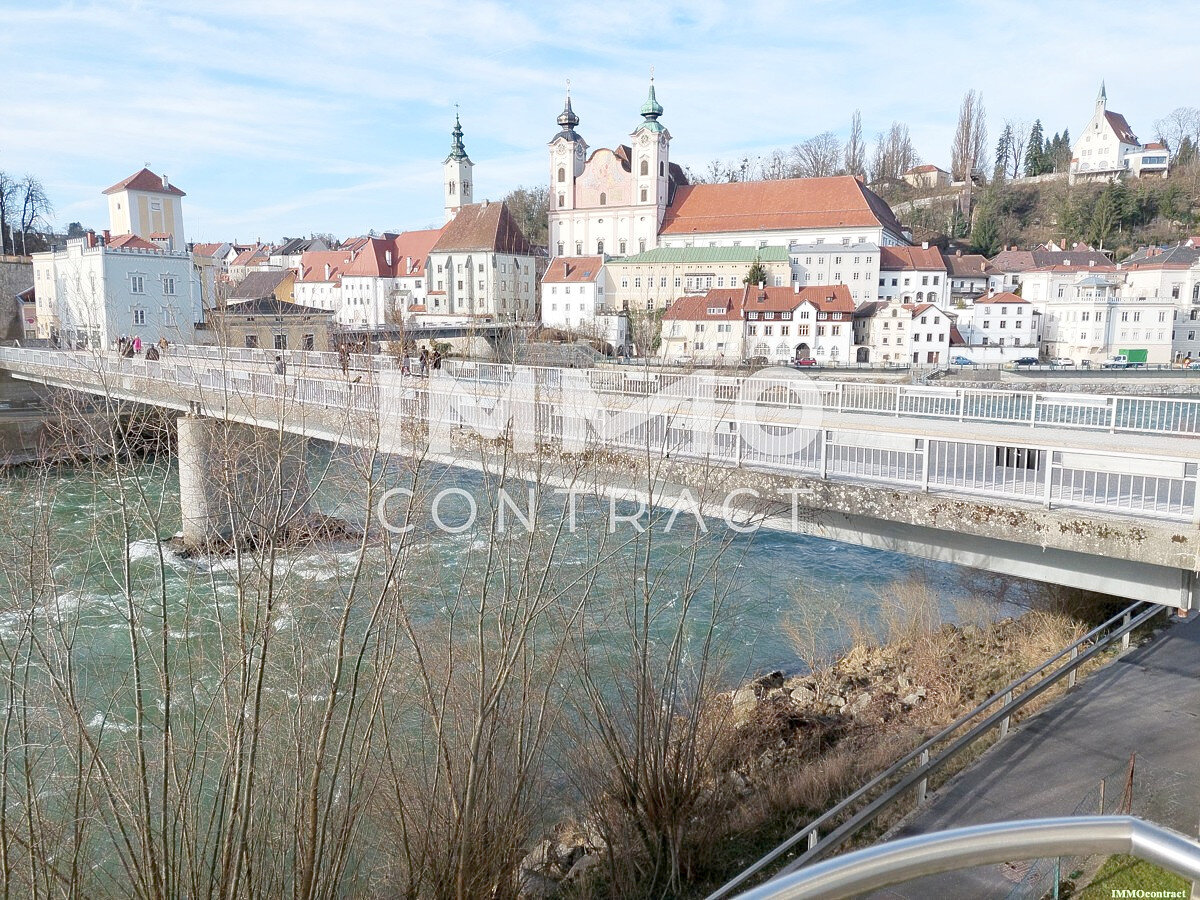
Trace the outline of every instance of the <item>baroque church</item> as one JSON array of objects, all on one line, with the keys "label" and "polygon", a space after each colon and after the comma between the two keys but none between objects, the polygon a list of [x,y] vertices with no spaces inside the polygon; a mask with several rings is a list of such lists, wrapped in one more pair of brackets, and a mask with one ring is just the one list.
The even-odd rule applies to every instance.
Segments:
[{"label": "baroque church", "polygon": [[656,97],[652,78],[647,99],[640,111],[642,120],[630,135],[630,144],[588,152],[590,147],[577,130],[580,120],[573,110],[569,93],[557,122],[561,129],[550,142],[550,186],[549,239],[551,256],[581,256],[592,253],[619,257],[656,248],[660,227],[678,188],[688,182],[682,169],[670,161],[671,134],[659,120],[664,112]]}]

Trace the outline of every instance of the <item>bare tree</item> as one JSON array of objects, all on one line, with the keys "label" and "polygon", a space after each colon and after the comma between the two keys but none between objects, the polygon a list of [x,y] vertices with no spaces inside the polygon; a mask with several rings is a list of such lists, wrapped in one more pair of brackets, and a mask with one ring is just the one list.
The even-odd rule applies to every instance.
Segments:
[{"label": "bare tree", "polygon": [[1026,121],[1006,120],[1005,124],[1011,136],[1009,145],[1008,164],[1006,173],[1011,179],[1020,177],[1024,163],[1025,153],[1031,130],[1030,124]]},{"label": "bare tree", "polygon": [[951,152],[951,176],[956,181],[968,181],[972,172],[977,168],[985,166],[987,132],[982,95],[971,89],[963,96]]},{"label": "bare tree", "polygon": [[14,178],[0,169],[0,255],[16,251],[10,233],[11,224],[16,217],[16,206],[19,189],[19,184]]},{"label": "bare tree", "polygon": [[893,122],[888,132],[878,134],[871,166],[871,182],[876,183],[884,183],[898,181],[903,173],[919,163],[920,159],[912,142],[908,126],[900,122]]},{"label": "bare tree", "polygon": [[21,181],[17,187],[21,197],[20,205],[19,224],[21,239],[21,252],[26,254],[28,247],[28,237],[35,232],[39,225],[48,226],[48,219],[54,209],[39,180],[27,174]]},{"label": "bare tree", "polygon": [[861,118],[861,111],[856,109],[852,117],[850,132],[844,148],[844,162],[843,166],[846,173],[853,176],[866,176],[865,149],[863,138]]},{"label": "bare tree", "polygon": [[797,171],[800,177],[825,177],[837,174],[842,158],[842,147],[840,141],[833,132],[826,132],[807,139],[792,149],[797,163]]},{"label": "bare tree", "polygon": [[795,167],[789,155],[780,150],[776,150],[759,159],[759,177],[763,180],[778,180],[796,177]]}]

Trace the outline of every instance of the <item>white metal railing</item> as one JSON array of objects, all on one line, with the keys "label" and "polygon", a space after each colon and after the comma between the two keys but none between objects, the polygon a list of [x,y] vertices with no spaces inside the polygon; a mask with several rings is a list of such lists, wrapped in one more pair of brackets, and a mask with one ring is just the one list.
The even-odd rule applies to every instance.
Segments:
[{"label": "white metal railing", "polygon": [[[825,404],[872,406],[884,412],[906,405],[919,412],[891,413],[886,432],[822,427],[788,415],[787,395],[798,387],[784,379],[754,385],[753,395],[767,399],[756,405],[779,411],[779,423],[759,421],[758,411],[695,396],[698,384],[684,376],[630,380],[628,374],[577,370],[570,375],[594,385],[594,373],[606,388],[588,401],[597,404],[583,411],[584,425],[571,426],[590,446],[827,478],[890,484],[922,491],[937,491],[1200,523],[1200,470],[1194,457],[1146,457],[1142,454],[1053,447],[1022,439],[1019,447],[975,438],[931,438],[903,420],[941,414],[946,405],[960,410],[964,393],[942,389],[913,393],[907,388],[839,384],[811,386]],[[0,364],[26,371],[52,373],[80,387],[145,394],[152,402],[157,385],[188,402],[231,396],[284,400],[307,407],[379,414],[384,396],[377,370],[395,369],[396,360],[360,359],[369,368],[332,374],[327,363],[339,364],[335,354],[302,353],[285,359],[285,376],[275,375],[273,351],[220,351],[192,348],[157,362],[76,353],[0,348]],[[495,383],[521,373],[536,381],[534,428],[538,441],[564,441],[564,414],[579,416],[573,382],[560,369],[518,369],[483,363],[453,365],[455,379],[402,378],[394,372],[387,376],[387,408],[414,420],[443,426],[477,428],[508,402]],[[431,423],[430,387],[453,383],[456,402],[436,404],[441,420]],[[1008,415],[1042,403],[1029,395],[1000,399],[999,410]],[[1077,410],[1102,407],[1109,415],[1113,398],[1088,398]],[[1155,413],[1132,406],[1128,414],[1143,421]],[[722,395],[729,383],[706,384],[713,395]]]}]

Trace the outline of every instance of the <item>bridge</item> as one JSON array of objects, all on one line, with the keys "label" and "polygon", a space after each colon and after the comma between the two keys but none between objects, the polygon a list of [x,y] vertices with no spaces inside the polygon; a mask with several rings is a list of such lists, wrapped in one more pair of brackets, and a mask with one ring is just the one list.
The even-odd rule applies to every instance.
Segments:
[{"label": "bridge", "polygon": [[[1197,606],[1200,563],[1200,400],[809,381],[800,373],[774,369],[752,377],[665,373],[630,367],[573,370],[452,361],[428,379],[409,374],[407,365],[389,356],[355,356],[344,374],[334,353],[288,352],[284,374],[274,373],[274,352],[180,346],[158,362],[73,352],[0,347],[0,366],[19,378],[118,400],[181,410],[179,456],[185,536],[199,542],[207,531],[227,527],[208,488],[222,464],[213,437],[216,422],[265,429],[476,468],[502,464],[499,458],[523,460],[526,477],[554,481],[570,460],[586,460],[590,486],[628,499],[687,508],[745,523],[748,517],[828,538],[1189,609]],[[653,463],[653,484],[646,485],[647,460]],[[540,462],[557,460],[558,475]]]}]

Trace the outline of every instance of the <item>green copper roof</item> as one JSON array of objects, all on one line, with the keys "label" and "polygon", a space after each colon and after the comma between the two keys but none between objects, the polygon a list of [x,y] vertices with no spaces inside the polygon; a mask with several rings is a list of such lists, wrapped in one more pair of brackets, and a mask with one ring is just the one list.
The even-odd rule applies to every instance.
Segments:
[{"label": "green copper roof", "polygon": [[641,108],[640,112],[644,119],[634,131],[649,130],[658,134],[665,130],[663,125],[657,121],[663,112],[663,108],[656,100],[654,84],[651,80],[647,99]]},{"label": "green copper roof", "polygon": [[450,153],[446,160],[452,159],[463,160],[467,159],[467,155],[463,143],[463,132],[457,111],[455,125],[452,131],[452,145]]},{"label": "green copper roof", "polygon": [[609,264],[717,263],[752,263],[756,258],[765,263],[785,263],[789,261],[788,248],[781,246],[761,247],[687,247],[679,248],[669,247],[657,248],[634,255],[612,259]]}]

